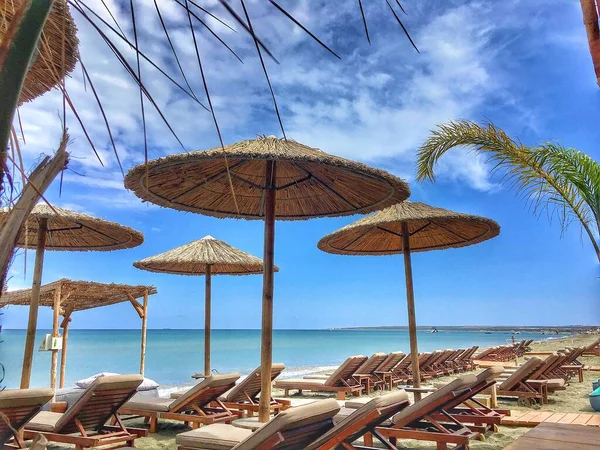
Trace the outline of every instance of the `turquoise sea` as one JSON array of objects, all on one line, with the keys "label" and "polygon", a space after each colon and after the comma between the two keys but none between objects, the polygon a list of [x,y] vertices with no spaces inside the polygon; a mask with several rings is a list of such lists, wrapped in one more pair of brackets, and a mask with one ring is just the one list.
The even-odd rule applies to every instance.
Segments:
[{"label": "turquoise sea", "polygon": [[[286,363],[285,376],[296,376],[333,367],[349,356],[359,354],[369,355],[375,352],[409,351],[408,331],[402,330],[274,330],[273,361]],[[139,369],[140,345],[140,330],[82,330],[74,329],[69,331],[68,353],[65,386],[71,386],[78,380],[99,372],[136,373]],[[162,392],[166,392],[191,383],[190,375],[203,369],[203,330],[163,330],[151,329],[147,335],[146,376],[160,383]],[[260,330],[212,330],[212,367],[221,373],[236,371],[246,375],[260,364]],[[477,345],[484,347],[510,342],[511,333],[502,331],[486,334],[482,331],[444,330],[434,333],[424,330],[418,332],[419,350],[424,351],[451,348],[459,348]],[[25,336],[25,330],[5,330],[0,335],[0,362],[4,365],[6,373],[3,385],[10,389],[19,386]],[[44,387],[49,385],[50,353],[35,351],[31,387]],[[516,338],[541,340],[549,336],[538,333],[522,333]],[[44,335],[51,330],[39,330],[36,339],[36,351]]]}]

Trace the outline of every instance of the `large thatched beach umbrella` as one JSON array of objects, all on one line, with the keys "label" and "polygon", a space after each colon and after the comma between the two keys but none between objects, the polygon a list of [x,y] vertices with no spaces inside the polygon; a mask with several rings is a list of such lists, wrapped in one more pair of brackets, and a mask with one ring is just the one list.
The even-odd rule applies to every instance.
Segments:
[{"label": "large thatched beach umbrella", "polygon": [[126,176],[125,185],[143,199],[166,207],[214,216],[265,220],[261,350],[262,385],[258,419],[268,421],[271,386],[270,377],[272,362],[272,329],[275,220],[300,220],[318,217],[333,217],[371,212],[406,199],[410,193],[408,185],[402,180],[386,172],[338,157],[293,141],[270,136],[244,141],[221,148],[169,156],[135,167]]},{"label": "large thatched beach umbrella", "polygon": [[153,272],[187,275],[205,275],[205,330],[204,376],[210,376],[210,345],[211,323],[211,275],[246,275],[263,273],[263,264],[262,260],[211,236],[200,239],[160,254],[143,259],[133,263],[135,267]]},{"label": "large thatched beach umbrella", "polygon": [[345,255],[387,255],[404,253],[409,332],[414,386],[419,387],[420,381],[412,273],[411,252],[417,252],[462,247],[479,243],[498,235],[501,229],[497,223],[487,218],[454,212],[417,202],[404,201],[352,223],[322,238],[318,244],[319,249],[329,253]]},{"label": "large thatched beach umbrella", "polygon": [[[143,243],[143,234],[133,229],[119,224],[61,208],[55,206],[51,207],[45,204],[38,204],[32,210],[16,245],[23,248],[36,249],[36,254],[31,295],[31,299],[21,382],[21,388],[28,388],[30,379],[42,277],[44,254],[45,250],[70,251],[109,251],[135,247]],[[4,207],[0,211],[0,229],[8,216],[9,209]],[[56,362],[57,352],[52,351],[53,367]]]}]

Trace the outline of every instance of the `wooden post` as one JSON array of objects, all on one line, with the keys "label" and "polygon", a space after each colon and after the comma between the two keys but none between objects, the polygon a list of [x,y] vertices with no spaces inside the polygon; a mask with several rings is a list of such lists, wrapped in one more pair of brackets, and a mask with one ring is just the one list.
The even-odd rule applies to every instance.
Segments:
[{"label": "wooden post", "polygon": [[30,305],[27,331],[22,370],[22,374],[20,386],[21,389],[29,388],[31,373],[36,330],[42,277],[44,256],[47,228],[47,219],[43,218],[39,220],[38,229],[36,253]]},{"label": "wooden post", "polygon": [[63,317],[63,321],[61,325],[63,329],[63,339],[61,355],[60,366],[60,378],[59,387],[63,389],[65,381],[66,363],[67,352],[68,336],[68,332],[69,324],[71,321],[71,317],[72,309],[65,312]]},{"label": "wooden post", "polygon": [[[61,302],[61,287],[60,285],[54,290],[53,309],[53,320],[52,337],[60,337],[59,328],[59,321]],[[58,354],[58,350],[51,350],[51,361],[50,382],[50,386],[53,390],[56,388],[57,372]]]},{"label": "wooden post", "polygon": [[204,337],[204,375],[208,377],[211,374],[210,369],[211,325],[211,264],[206,264],[205,289],[205,314]]},{"label": "wooden post", "polygon": [[273,286],[274,264],[274,252],[276,191],[275,187],[276,173],[276,163],[272,161],[266,161],[265,211],[263,285],[261,341],[261,391],[259,407],[259,422],[265,422],[269,421],[270,411],[271,387],[272,351],[273,311]]},{"label": "wooden post", "polygon": [[[402,242],[404,258],[406,287],[408,318],[410,345],[413,382],[413,386],[417,388],[420,387],[420,377],[419,358],[415,312],[414,296],[412,270],[410,247],[410,236],[407,222],[402,222]],[[421,393],[417,391],[414,393],[415,401],[421,400]]]},{"label": "wooden post", "polygon": [[146,346],[147,324],[148,298],[148,291],[146,290],[143,297],[143,307],[141,339],[141,347],[140,370],[140,374],[144,377],[145,365]]}]

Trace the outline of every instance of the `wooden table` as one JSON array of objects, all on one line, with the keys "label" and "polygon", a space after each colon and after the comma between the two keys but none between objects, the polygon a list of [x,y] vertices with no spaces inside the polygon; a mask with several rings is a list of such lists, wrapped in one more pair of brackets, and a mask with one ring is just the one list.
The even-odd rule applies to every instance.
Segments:
[{"label": "wooden table", "polygon": [[600,448],[600,428],[580,425],[552,423],[541,423],[508,446],[503,450],[596,450]]}]

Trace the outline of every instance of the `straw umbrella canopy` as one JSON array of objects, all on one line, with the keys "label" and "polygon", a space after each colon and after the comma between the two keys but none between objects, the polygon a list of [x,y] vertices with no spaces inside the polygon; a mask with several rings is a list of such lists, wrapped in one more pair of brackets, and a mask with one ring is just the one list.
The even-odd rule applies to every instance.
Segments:
[{"label": "straw umbrella canopy", "polygon": [[[44,254],[45,250],[70,251],[110,251],[135,247],[143,243],[143,234],[133,229],[119,224],[61,208],[55,206],[51,207],[45,204],[38,204],[33,209],[27,219],[16,245],[23,248],[36,249],[36,254],[31,296],[31,300],[21,382],[21,388],[28,388],[30,379],[42,277]],[[0,213],[0,229],[9,216],[9,208],[1,208]],[[58,353],[53,351],[52,357],[54,363]],[[52,379],[51,384],[56,382]]]},{"label": "straw umbrella canopy", "polygon": [[270,375],[272,363],[272,324],[275,220],[302,220],[318,217],[330,217],[366,213],[394,204],[407,198],[411,192],[406,182],[384,171],[329,154],[294,141],[270,136],[243,141],[230,145],[209,150],[169,156],[133,168],[126,176],[125,185],[142,199],[170,208],[213,216],[264,220],[265,226],[261,350],[262,384],[258,420],[268,421],[271,386]]},{"label": "straw umbrella canopy", "polygon": [[[19,104],[30,101],[50,90],[61,82],[63,77],[71,72],[75,68],[78,58],[78,45],[77,30],[72,16],[65,0],[54,0],[53,4],[45,24],[38,46],[38,51],[35,55],[24,82],[19,100]],[[11,0],[0,0],[0,42],[7,31],[16,11],[20,7],[22,2]]]},{"label": "straw umbrella canopy", "polygon": [[420,381],[412,273],[411,253],[462,247],[476,244],[499,235],[500,227],[495,221],[482,217],[455,212],[417,202],[404,201],[361,219],[338,230],[322,238],[318,244],[318,248],[325,252],[343,255],[381,255],[404,254],[409,330],[414,386],[419,387]]},{"label": "straw umbrella canopy", "polygon": [[205,275],[205,329],[204,376],[210,376],[210,345],[211,323],[211,275],[247,275],[263,273],[263,264],[262,260],[211,236],[206,236],[203,238],[154,256],[149,257],[133,263],[136,268],[154,272],[184,275]]}]

